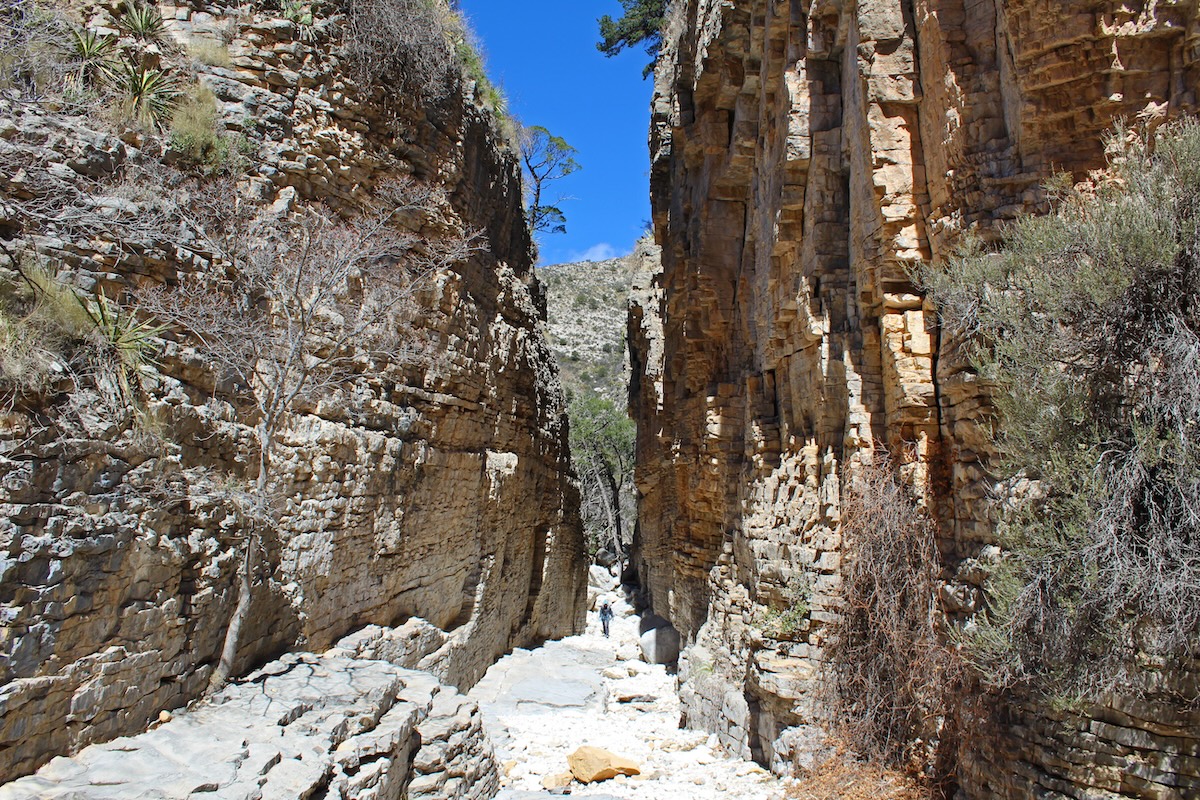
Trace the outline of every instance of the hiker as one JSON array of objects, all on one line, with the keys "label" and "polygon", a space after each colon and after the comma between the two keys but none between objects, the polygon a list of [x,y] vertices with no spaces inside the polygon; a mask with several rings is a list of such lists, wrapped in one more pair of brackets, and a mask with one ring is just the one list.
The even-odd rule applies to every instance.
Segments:
[{"label": "hiker", "polygon": [[599,611],[599,617],[602,627],[604,636],[608,638],[610,634],[610,623],[614,615],[613,610],[607,600],[603,602]]}]

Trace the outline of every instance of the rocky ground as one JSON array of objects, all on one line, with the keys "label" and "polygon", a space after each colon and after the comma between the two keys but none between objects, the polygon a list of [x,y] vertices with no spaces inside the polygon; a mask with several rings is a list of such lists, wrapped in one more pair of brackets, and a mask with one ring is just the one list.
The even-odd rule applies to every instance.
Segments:
[{"label": "rocky ground", "polygon": [[142,734],[88,747],[72,758],[57,757],[32,776],[0,786],[0,800],[179,800],[201,794],[213,800],[293,800],[317,796],[331,800],[376,800],[404,796],[413,800],[481,800],[492,795],[496,787],[496,770],[475,704],[427,673],[404,669],[381,661],[352,659],[330,654],[288,654],[192,708],[162,715],[160,724]]},{"label": "rocky ground", "polygon": [[754,763],[725,757],[707,733],[679,729],[680,709],[673,676],[663,665],[650,665],[639,659],[638,618],[624,600],[616,600],[611,639],[603,638],[596,612],[589,613],[587,632],[531,650],[517,650],[494,665],[470,693],[481,705],[486,729],[493,742],[502,777],[499,800],[532,800],[548,796],[544,781],[569,772],[567,756],[582,746],[597,746],[638,763],[641,774],[588,784],[573,782],[557,793],[617,800],[701,800],[734,797],[750,800],[774,800],[783,796],[784,784]]}]

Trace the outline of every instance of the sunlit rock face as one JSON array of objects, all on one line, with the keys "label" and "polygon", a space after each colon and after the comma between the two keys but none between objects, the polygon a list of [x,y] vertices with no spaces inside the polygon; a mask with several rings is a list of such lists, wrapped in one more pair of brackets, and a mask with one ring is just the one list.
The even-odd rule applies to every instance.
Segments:
[{"label": "sunlit rock face", "polygon": [[[688,724],[714,730],[731,749],[783,767],[792,743],[828,713],[820,694],[823,653],[841,582],[840,477],[882,442],[940,521],[944,588],[940,604],[952,622],[978,611],[979,553],[994,542],[988,470],[987,402],[957,342],[939,339],[934,313],[908,275],[912,264],[945,259],[966,229],[992,232],[1007,219],[1048,210],[1041,183],[1064,169],[1080,177],[1104,164],[1102,136],[1118,116],[1145,122],[1196,112],[1200,75],[1200,30],[1195,3],[878,0],[785,3],[768,0],[690,0],[676,4],[657,72],[651,134],[653,211],[663,270],[636,288],[629,340],[636,366],[631,402],[638,423],[639,569],[656,612],[669,617],[685,639],[680,671]],[[1196,750],[1200,720],[1166,689],[1147,704],[1120,699],[1075,718],[1013,701],[986,708],[974,734],[963,734],[954,776],[969,797],[1023,798],[1045,790],[1071,795],[1166,797],[1195,784],[1196,766],[1168,754]],[[801,634],[778,642],[759,623],[764,607],[786,607],[800,586],[812,610]],[[1183,696],[1196,688],[1196,671],[1166,678]]]},{"label": "sunlit rock face", "polygon": [[[223,126],[253,132],[258,151],[246,194],[267,206],[314,202],[347,209],[386,179],[409,174],[444,191],[448,199],[436,227],[449,232],[480,230],[488,250],[436,275],[420,293],[418,326],[431,350],[423,363],[383,364],[308,404],[286,424],[277,456],[285,500],[279,527],[264,534],[251,612],[234,672],[244,671],[288,649],[320,650],[367,625],[403,625],[415,636],[407,662],[461,688],[471,685],[500,654],[581,628],[586,587],[577,490],[570,476],[562,391],[541,327],[545,313],[522,213],[518,163],[491,116],[469,97],[454,96],[432,109],[406,93],[363,90],[346,76],[327,30],[309,38],[276,11],[246,7],[233,16],[200,2],[160,5],[172,42],[228,41],[228,66],[192,65],[216,96]],[[218,654],[233,606],[244,530],[221,499],[225,481],[252,481],[257,456],[248,416],[228,402],[205,404],[206,370],[178,348],[169,348],[147,381],[149,413],[166,444],[147,449],[124,428],[99,419],[81,440],[57,445],[53,408],[4,413],[0,426],[0,601],[0,781],[27,773],[53,756],[143,729],[151,719],[200,695]],[[0,215],[9,197],[27,197],[37,170],[78,177],[80,192],[93,190],[84,179],[109,180],[125,165],[151,163],[159,157],[142,138],[90,130],[89,123],[7,103],[0,110],[0,155],[17,168],[0,175]],[[55,271],[87,290],[101,286],[108,295],[208,263],[157,241],[128,243],[136,257],[106,241],[70,241],[49,230],[13,231],[5,221],[6,245],[33,241]],[[92,24],[113,28],[110,8],[89,10]]]}]

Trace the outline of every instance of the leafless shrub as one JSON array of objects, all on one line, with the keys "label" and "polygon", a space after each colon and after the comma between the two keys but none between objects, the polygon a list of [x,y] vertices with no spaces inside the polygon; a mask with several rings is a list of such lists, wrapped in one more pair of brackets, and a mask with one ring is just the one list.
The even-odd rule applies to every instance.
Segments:
[{"label": "leafless shrub", "polygon": [[434,0],[348,0],[344,50],[354,79],[365,85],[399,86],[433,100],[445,98],[460,81],[460,70],[454,44],[455,31],[449,11]]},{"label": "leafless shrub", "polygon": [[[55,408],[39,427],[49,431],[51,418],[58,439],[79,445],[91,438],[109,441],[127,432],[132,439],[149,440],[144,411],[142,380],[152,361],[158,330],[108,299],[103,292],[94,295],[80,291],[52,276],[45,265],[30,257],[18,272],[22,283],[2,287],[0,311],[0,403],[6,408],[27,410],[51,405]],[[10,453],[20,456],[50,457],[43,440],[40,445],[31,449],[16,447]]]},{"label": "leafless shrub", "polygon": [[887,768],[873,762],[865,762],[843,743],[831,757],[799,772],[785,795],[792,800],[926,800],[931,796],[928,788],[920,778],[899,770]]},{"label": "leafless shrub", "polygon": [[264,530],[273,524],[272,491],[275,487],[273,457],[278,434],[298,405],[341,385],[374,364],[404,362],[418,351],[413,323],[416,294],[431,273],[467,259],[480,248],[478,235],[421,236],[397,225],[401,217],[417,224],[436,210],[437,194],[411,183],[390,184],[378,191],[378,206],[347,222],[318,207],[301,207],[291,212],[244,205],[229,182],[216,182],[197,191],[181,214],[198,237],[191,249],[202,249],[222,270],[183,277],[179,284],[141,291],[139,298],[143,309],[186,335],[187,341],[214,368],[214,388],[253,405],[259,455],[253,506],[243,510],[252,523],[244,544],[237,603],[210,686],[216,690],[229,678],[237,653],[241,627],[249,612],[256,555]]},{"label": "leafless shrub", "polygon": [[39,6],[34,0],[0,0],[0,88],[16,90],[24,98],[35,101],[60,96],[74,65],[70,64],[68,45],[71,27],[65,18]]},{"label": "leafless shrub", "polygon": [[844,481],[842,508],[844,607],[828,651],[832,708],[843,738],[859,753],[894,764],[904,764],[916,755],[913,744],[921,739],[928,743],[936,734],[938,719],[942,715],[951,656],[939,638],[940,607],[937,598],[937,580],[940,569],[934,526],[914,501],[909,490],[898,482],[884,450],[877,449],[873,463],[858,466]]}]

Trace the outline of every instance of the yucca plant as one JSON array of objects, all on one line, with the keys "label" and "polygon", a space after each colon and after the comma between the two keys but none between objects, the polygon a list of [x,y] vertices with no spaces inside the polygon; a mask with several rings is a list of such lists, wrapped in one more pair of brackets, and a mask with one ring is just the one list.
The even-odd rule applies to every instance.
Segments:
[{"label": "yucca plant", "polygon": [[125,10],[117,21],[118,27],[129,35],[147,41],[156,41],[161,40],[165,32],[164,20],[155,6],[131,3],[127,5]]},{"label": "yucca plant", "polygon": [[107,72],[113,87],[123,98],[130,116],[142,124],[160,127],[165,123],[180,94],[175,79],[166,70],[123,61],[119,66]]},{"label": "yucca plant", "polygon": [[93,30],[73,28],[71,32],[71,46],[77,64],[75,79],[81,86],[92,82],[101,74],[116,44],[114,37],[100,35]]},{"label": "yucca plant", "polygon": [[146,369],[156,364],[153,356],[157,349],[157,339],[169,326],[138,319],[135,313],[111,303],[102,290],[94,302],[88,302],[76,294],[77,299],[93,323],[102,377],[111,380],[118,399],[128,404],[135,400],[135,384]]}]

